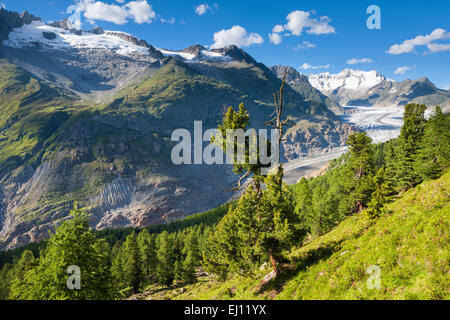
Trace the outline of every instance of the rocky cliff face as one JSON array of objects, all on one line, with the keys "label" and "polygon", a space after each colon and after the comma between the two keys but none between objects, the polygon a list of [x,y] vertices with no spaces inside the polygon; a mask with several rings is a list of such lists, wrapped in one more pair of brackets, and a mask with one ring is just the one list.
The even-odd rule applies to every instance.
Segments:
[{"label": "rocky cliff face", "polygon": [[287,75],[285,79],[287,83],[297,83],[295,82],[301,83],[305,85],[310,85],[308,78],[304,75],[298,72],[295,68],[287,66],[280,65],[276,65],[269,68],[280,78],[281,78],[285,75]]},{"label": "rocky cliff face", "polygon": [[[6,39],[9,33],[15,28],[21,27],[25,24],[29,24],[33,21],[40,21],[41,19],[30,14],[26,11],[19,15],[17,12],[12,12],[8,11],[3,8],[0,8],[0,41]],[[1,48],[1,43],[0,46]]]},{"label": "rocky cliff face", "polygon": [[330,151],[335,148],[345,146],[348,136],[357,130],[355,127],[349,124],[338,121],[334,121],[329,119],[324,119],[317,121],[312,121],[304,120],[300,121],[294,126],[287,131],[283,145],[284,153],[284,158],[290,161],[300,158],[309,156],[313,154],[321,153]]},{"label": "rocky cliff face", "polygon": [[288,66],[277,65],[270,68],[273,73],[280,79],[286,74],[286,81],[290,87],[300,94],[303,95],[306,100],[314,101],[325,105],[332,111],[336,114],[339,115],[343,114],[343,110],[341,106],[333,99],[323,94],[319,90],[312,86],[307,76],[303,75],[293,68]]}]

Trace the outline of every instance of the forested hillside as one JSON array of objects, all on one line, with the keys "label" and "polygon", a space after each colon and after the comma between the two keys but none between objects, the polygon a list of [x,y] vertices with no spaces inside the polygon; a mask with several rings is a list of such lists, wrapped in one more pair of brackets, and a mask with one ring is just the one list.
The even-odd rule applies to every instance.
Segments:
[{"label": "forested hillside", "polygon": [[[176,225],[139,230],[129,229],[96,233],[89,228],[87,215],[75,207],[72,211],[72,218],[59,226],[38,255],[28,250],[2,266],[0,281],[2,299],[103,299],[132,297],[143,298],[279,298],[284,299],[337,298],[416,298],[441,299],[449,297],[448,268],[449,193],[450,125],[449,117],[438,108],[429,120],[424,119],[425,105],[408,104],[405,109],[404,123],[399,137],[383,145],[373,145],[366,133],[355,133],[348,138],[349,152],[333,162],[323,176],[301,181],[290,188],[282,184],[282,166],[267,176],[261,175],[261,165],[233,164],[236,173],[254,172],[254,180],[237,203],[190,218]],[[246,129],[250,117],[242,104],[237,112],[230,108],[218,130],[230,127]],[[66,286],[66,267],[75,264],[92,275],[83,279],[83,290],[68,290]],[[376,264],[381,270],[381,290],[366,289],[366,267]]]},{"label": "forested hillside", "polygon": [[[385,213],[378,219],[369,218],[367,210],[347,218],[331,231],[306,243],[303,247],[293,250],[288,256],[290,261],[284,274],[277,280],[263,288],[259,285],[269,270],[266,266],[256,269],[254,277],[233,276],[223,283],[211,277],[201,277],[196,284],[159,291],[155,288],[142,295],[142,299],[278,299],[286,300],[299,299],[450,299],[449,256],[449,246],[450,210],[448,206],[450,191],[450,174],[447,173],[439,179],[425,182],[407,191],[396,200],[385,207]],[[372,264],[380,267],[380,289],[371,289],[366,285],[371,275],[367,270]]]}]

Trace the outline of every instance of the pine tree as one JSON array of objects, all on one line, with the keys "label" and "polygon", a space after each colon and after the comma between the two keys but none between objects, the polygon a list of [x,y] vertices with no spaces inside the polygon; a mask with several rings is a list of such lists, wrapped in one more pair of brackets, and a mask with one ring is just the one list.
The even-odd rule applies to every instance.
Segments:
[{"label": "pine tree", "polygon": [[426,110],[426,105],[411,104],[405,105],[405,111],[403,119],[404,122],[398,139],[398,143],[396,159],[396,181],[398,190],[404,191],[410,188],[421,181],[417,171],[415,170],[415,162],[417,158],[418,151],[422,143],[423,133],[426,121],[424,114]]},{"label": "pine tree", "polygon": [[[111,283],[111,277],[109,267],[109,253],[105,250],[107,246],[105,240],[98,240],[88,225],[89,217],[75,206],[71,213],[71,219],[63,222],[50,237],[46,248],[41,254],[38,264],[25,272],[23,280],[19,279],[15,280],[11,288],[11,297],[14,299],[59,300],[63,299],[74,300],[94,299],[95,300],[112,298],[114,293]],[[68,289],[67,282],[70,276],[67,272],[69,266],[76,266],[80,269],[81,289]]]},{"label": "pine tree", "polygon": [[340,203],[339,205],[340,211],[343,214],[355,213],[360,212],[365,208],[370,200],[371,193],[373,192],[373,187],[372,178],[374,170],[373,150],[371,146],[371,138],[364,132],[360,133],[355,133],[349,136],[347,143],[350,148],[350,157],[347,164],[344,167],[343,173],[344,177],[341,181],[342,188],[346,195]]},{"label": "pine tree", "polygon": [[179,260],[177,260],[175,261],[174,270],[174,280],[180,282],[180,281],[184,281],[184,272],[182,264]]},{"label": "pine tree", "polygon": [[234,227],[236,219],[233,214],[234,210],[231,206],[228,212],[214,229],[209,236],[206,249],[203,255],[203,264],[207,271],[216,275],[222,280],[225,280],[228,274],[236,271],[240,268],[232,268],[236,265],[235,261],[239,261],[240,257],[240,251],[238,245],[239,241]]},{"label": "pine tree", "polygon": [[133,293],[137,293],[139,290],[143,281],[144,272],[141,252],[136,239],[136,235],[134,232],[130,235],[128,235],[124,244],[125,251],[124,254],[125,254],[124,275],[125,280],[128,286],[131,287]]},{"label": "pine tree", "polygon": [[259,222],[257,238],[255,245],[255,250],[260,253],[262,257],[266,256],[270,259],[275,277],[278,275],[280,262],[284,261],[283,252],[289,249],[295,244],[301,244],[302,239],[306,234],[306,230],[301,226],[299,217],[295,212],[293,197],[289,189],[282,183],[283,175],[283,168],[279,166],[276,173],[265,178],[266,189],[263,193],[259,210],[261,216]]},{"label": "pine tree", "polygon": [[207,270],[225,278],[228,273],[234,272],[242,274],[251,274],[260,263],[268,258],[271,263],[276,277],[279,273],[280,263],[284,261],[283,252],[295,244],[299,244],[307,232],[300,224],[300,220],[295,211],[292,194],[287,187],[282,184],[283,170],[280,166],[276,174],[268,176],[265,181],[266,188],[260,197],[252,187],[247,189],[235,208],[230,210],[216,228],[208,243],[208,249],[204,256],[205,265]]},{"label": "pine tree", "polygon": [[380,144],[373,145],[374,149],[374,164],[377,169],[381,168],[383,166],[384,162],[385,151],[384,149],[386,144],[384,143],[378,143]]},{"label": "pine tree", "polygon": [[311,202],[308,218],[305,222],[307,224],[312,235],[318,236],[322,235],[330,230],[342,220],[342,216],[338,209],[339,202],[333,189],[329,182],[324,177],[318,177],[315,183],[315,187],[312,191]]},{"label": "pine tree", "polygon": [[[261,175],[261,169],[263,166],[260,162],[258,141],[251,141],[247,138],[242,146],[238,141],[227,141],[232,138],[227,136],[227,130],[242,130],[245,132],[249,123],[249,115],[243,103],[239,105],[238,111],[234,111],[233,107],[230,106],[224,116],[222,122],[218,127],[221,137],[214,137],[211,141],[220,147],[232,158],[233,164],[233,171],[237,174],[242,175],[236,187],[231,190],[237,190],[242,188],[241,182],[248,177],[252,176],[255,187],[258,193],[260,192],[260,186],[263,179]],[[240,150],[244,150],[244,161],[239,161],[238,155]],[[250,146],[256,146],[256,154],[251,153]],[[234,150],[227,150],[227,143],[233,146]],[[255,157],[257,163],[251,163],[250,158]],[[270,147],[268,147],[268,152],[270,152]],[[230,156],[234,154],[234,158]]]},{"label": "pine tree", "polygon": [[[283,169],[281,163],[277,166],[275,174],[267,176],[265,180],[268,190],[262,191],[260,187],[263,178],[259,170],[263,167],[257,164],[257,170],[245,167],[234,167],[241,171],[248,170],[242,178],[253,172],[256,191],[251,185],[241,197],[236,207],[230,210],[215,229],[209,240],[207,250],[204,256],[204,262],[208,271],[216,273],[223,279],[231,272],[237,272],[243,274],[252,272],[257,264],[266,259],[270,259],[275,277],[279,274],[279,267],[284,258],[282,252],[304,237],[306,232],[299,222],[299,216],[296,214],[292,194],[282,183],[283,175]],[[284,83],[284,77],[279,91],[274,94],[275,104],[275,117],[265,125],[274,127],[278,132],[278,153],[283,134],[283,128],[287,121],[282,119]],[[218,127],[221,132],[227,132],[223,129],[245,128],[249,122],[249,118],[242,104],[238,113],[234,112],[231,107],[224,118],[223,125]]]},{"label": "pine tree", "polygon": [[14,266],[9,263],[5,263],[3,267],[0,272],[0,300],[7,300],[10,295],[10,291],[11,285],[14,279]]},{"label": "pine tree", "polygon": [[173,248],[173,244],[172,240],[166,230],[160,234],[158,244],[157,257],[156,278],[159,283],[167,286],[171,285],[174,279],[174,271],[173,269],[174,265]]},{"label": "pine tree", "polygon": [[128,283],[125,277],[125,266],[127,257],[126,256],[126,247],[119,241],[115,243],[112,249],[111,258],[112,263],[111,264],[111,273],[114,281],[114,285],[118,292],[123,296],[129,295],[131,292],[131,288]]},{"label": "pine tree", "polygon": [[308,179],[302,178],[294,187],[294,196],[296,200],[295,205],[295,209],[298,215],[304,220],[306,225],[311,225],[310,221],[312,218],[311,214],[312,198],[312,191]]},{"label": "pine tree", "polygon": [[261,217],[258,208],[260,198],[255,189],[251,186],[245,192],[239,200],[235,208],[231,207],[225,216],[216,227],[214,231],[209,238],[207,248],[203,258],[205,267],[208,271],[217,275],[224,280],[229,273],[237,273],[246,274],[252,271],[260,260],[258,255],[255,251],[254,245],[257,239],[258,230]]},{"label": "pine tree", "polygon": [[36,263],[35,264],[36,261],[33,252],[29,250],[24,250],[21,256],[21,257],[14,266],[14,278],[18,281],[23,281],[26,273],[33,267],[35,267]]},{"label": "pine tree", "polygon": [[394,191],[390,184],[388,180],[385,179],[385,171],[382,166],[377,172],[373,179],[374,180],[375,190],[372,194],[372,197],[368,207],[367,213],[371,218],[379,217],[385,204],[389,201]]},{"label": "pine tree", "polygon": [[436,109],[434,114],[427,122],[424,129],[423,139],[419,150],[415,165],[415,169],[422,180],[423,179],[437,179],[443,171],[450,166],[450,116],[443,114],[442,109],[438,106]]},{"label": "pine tree", "polygon": [[398,184],[397,178],[398,168],[397,153],[398,143],[398,139],[393,139],[385,143],[387,144],[384,149],[385,153],[384,162],[385,180],[394,188],[396,188]]},{"label": "pine tree", "polygon": [[182,280],[187,283],[191,283],[195,282],[196,278],[195,274],[196,268],[199,264],[201,258],[197,236],[194,229],[192,229],[187,236],[185,240],[185,244],[183,249],[183,253],[185,256],[182,267],[183,273]]},{"label": "pine tree", "polygon": [[155,272],[157,263],[156,252],[156,235],[150,235],[147,229],[143,229],[139,234],[137,240],[141,251],[142,259],[144,265],[144,269],[146,277],[153,275]]}]

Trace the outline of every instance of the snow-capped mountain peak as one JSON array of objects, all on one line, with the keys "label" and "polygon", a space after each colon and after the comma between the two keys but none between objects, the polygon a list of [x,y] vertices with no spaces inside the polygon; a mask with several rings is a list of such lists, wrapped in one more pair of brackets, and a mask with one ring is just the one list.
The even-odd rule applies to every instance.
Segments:
[{"label": "snow-capped mountain peak", "polygon": [[437,89],[427,78],[423,78],[415,80],[407,80],[399,82],[386,78],[375,70],[369,71],[364,71],[349,69],[345,69],[337,74],[332,74],[328,72],[317,74],[309,74],[308,79],[312,86],[319,90],[321,93],[333,99],[343,106],[378,106],[382,107],[399,106],[403,106],[410,102],[419,103],[426,103],[432,105],[448,106],[450,102],[450,98],[449,94],[442,90]]},{"label": "snow-capped mountain peak", "polygon": [[328,72],[316,74],[309,74],[308,78],[312,86],[324,93],[328,93],[338,89],[355,90],[372,88],[387,79],[375,70],[369,71],[365,71],[349,69],[345,69],[337,74],[332,74]]},{"label": "snow-capped mountain peak", "polygon": [[142,55],[148,55],[149,51],[147,47],[127,41],[121,37],[121,33],[112,31],[107,31],[94,33],[94,32],[81,31],[74,33],[59,27],[48,25],[40,21],[33,21],[29,24],[25,24],[21,27],[15,29],[9,33],[8,39],[2,43],[6,46],[17,48],[36,47],[44,50],[85,49],[105,49],[124,56],[130,56],[135,54]]},{"label": "snow-capped mountain peak", "polygon": [[112,53],[128,57],[141,56],[152,57],[156,59],[160,59],[167,55],[190,63],[209,62],[224,62],[231,61],[234,59],[220,50],[209,50],[202,46],[196,45],[190,47],[183,50],[177,51],[155,48],[127,33],[115,31],[106,31],[99,27],[89,31],[76,30],[71,27],[70,22],[65,20],[47,24],[38,19],[28,24],[23,24],[21,27],[15,28],[9,33],[8,39],[3,41],[3,45],[19,49],[28,48],[36,48],[40,50],[60,50],[75,49],[82,50],[86,49],[107,50]]},{"label": "snow-capped mountain peak", "polygon": [[125,32],[103,30],[100,26],[88,31],[75,29],[68,19],[46,23],[41,19],[25,13],[21,15],[0,8],[0,19],[4,23],[0,29],[0,47],[4,57],[13,61],[22,68],[44,81],[55,83],[70,90],[83,97],[93,96],[98,101],[107,99],[121,89],[136,81],[141,80],[151,75],[174,58],[190,64],[194,68],[201,68],[205,65],[222,67],[227,64],[251,64],[257,62],[244,51],[233,45],[216,49],[210,49],[197,44],[181,50],[157,49],[145,41]]}]

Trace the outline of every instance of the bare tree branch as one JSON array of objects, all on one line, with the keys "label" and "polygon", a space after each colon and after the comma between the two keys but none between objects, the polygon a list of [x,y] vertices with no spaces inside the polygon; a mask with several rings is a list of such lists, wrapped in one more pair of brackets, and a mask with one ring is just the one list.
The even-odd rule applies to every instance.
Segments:
[{"label": "bare tree branch", "polygon": [[233,189],[227,189],[224,191],[235,191],[239,190],[243,188],[243,186],[241,186],[242,181],[248,177],[251,173],[251,171],[247,171],[244,175],[240,177],[238,181],[238,185],[237,186],[232,188]]}]

